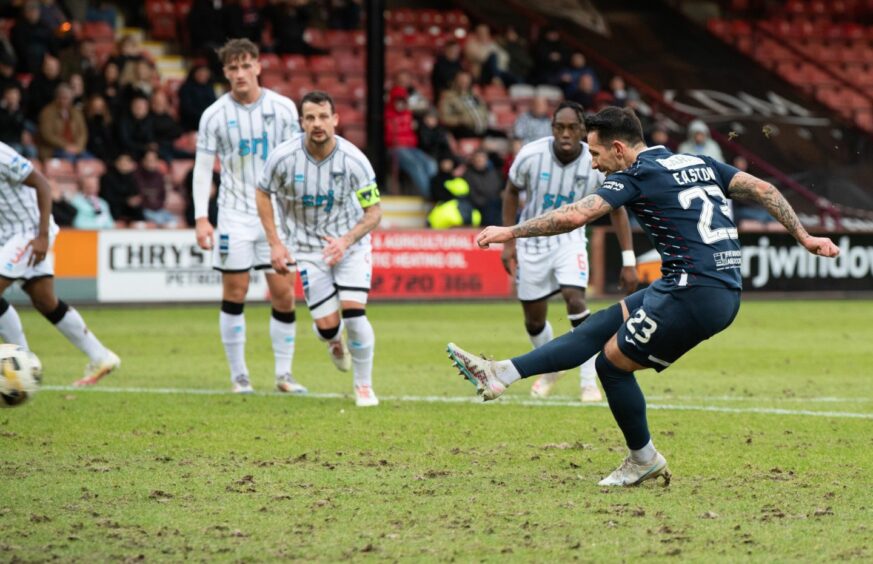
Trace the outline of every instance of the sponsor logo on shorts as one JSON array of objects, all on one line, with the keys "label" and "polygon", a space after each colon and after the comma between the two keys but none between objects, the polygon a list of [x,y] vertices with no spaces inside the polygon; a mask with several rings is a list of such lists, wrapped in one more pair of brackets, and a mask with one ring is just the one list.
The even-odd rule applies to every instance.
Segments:
[{"label": "sponsor logo on shorts", "polygon": [[304,293],[305,299],[308,300],[309,298],[309,286],[308,273],[306,269],[299,270],[299,274]]},{"label": "sponsor logo on shorts", "polygon": [[219,253],[220,259],[223,265],[225,263],[229,253],[229,234],[224,233],[219,235]]}]

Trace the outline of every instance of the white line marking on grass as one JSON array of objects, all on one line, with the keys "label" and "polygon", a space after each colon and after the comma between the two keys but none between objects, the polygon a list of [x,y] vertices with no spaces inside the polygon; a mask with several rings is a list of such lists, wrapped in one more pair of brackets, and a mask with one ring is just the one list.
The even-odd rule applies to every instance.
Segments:
[{"label": "white line marking on grass", "polygon": [[[751,413],[775,415],[866,419],[873,419],[873,413],[865,413],[834,411],[795,410],[776,408],[754,407],[731,407],[704,405],[685,405],[649,403],[647,407],[653,410],[682,411],[699,411],[736,414]],[[238,395],[226,390],[173,388],[107,387],[80,388],[69,386],[43,386],[42,390],[57,392],[113,393],[187,395]],[[488,405],[518,405],[536,407],[575,407],[579,408],[608,407],[605,402],[581,403],[575,400],[559,398],[551,398],[536,400],[520,397],[509,396]],[[416,403],[482,403],[478,398],[465,396],[381,396],[381,400]],[[351,394],[331,393],[310,393],[299,397],[321,399],[349,399]],[[279,392],[258,392],[253,396],[288,396]]]}]

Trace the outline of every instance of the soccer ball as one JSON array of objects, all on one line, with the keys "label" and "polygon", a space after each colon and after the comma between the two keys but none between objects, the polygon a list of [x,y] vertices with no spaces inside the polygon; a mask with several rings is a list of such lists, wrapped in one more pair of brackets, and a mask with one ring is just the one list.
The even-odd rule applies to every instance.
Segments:
[{"label": "soccer ball", "polygon": [[40,383],[42,375],[42,367],[41,363],[35,354],[23,347],[12,344],[1,344],[0,349],[0,407],[12,407],[20,405],[36,392]]}]

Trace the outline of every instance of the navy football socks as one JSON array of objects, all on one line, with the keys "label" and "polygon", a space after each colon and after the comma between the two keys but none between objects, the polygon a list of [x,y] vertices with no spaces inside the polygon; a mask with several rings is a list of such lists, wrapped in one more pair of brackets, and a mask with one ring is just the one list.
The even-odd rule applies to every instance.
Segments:
[{"label": "navy football socks", "polygon": [[574,368],[579,366],[600,351],[606,343],[617,331],[623,322],[620,304],[616,304],[592,315],[583,323],[572,331],[557,338],[528,353],[512,359],[513,364],[520,374],[522,378]]},{"label": "navy football socks", "polygon": [[645,399],[633,373],[621,370],[614,366],[606,357],[605,353],[601,353],[597,358],[595,364],[598,375],[606,395],[612,413],[625,438],[628,448],[632,450],[639,450],[648,444],[651,438],[647,424]]}]

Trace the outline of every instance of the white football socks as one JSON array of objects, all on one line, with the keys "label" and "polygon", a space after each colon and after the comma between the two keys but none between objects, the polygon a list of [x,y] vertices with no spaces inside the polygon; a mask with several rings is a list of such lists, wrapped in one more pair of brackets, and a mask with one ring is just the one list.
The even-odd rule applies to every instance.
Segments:
[{"label": "white football socks", "polygon": [[514,364],[509,360],[504,360],[502,361],[498,361],[494,363],[495,372],[498,379],[507,387],[513,383],[521,379],[521,376]]},{"label": "white football socks", "polygon": [[372,386],[372,372],[374,355],[375,337],[373,327],[366,316],[345,318],[344,322],[347,328],[349,341],[348,343],[353,365],[354,386]]},{"label": "white football socks", "polygon": [[595,366],[596,356],[595,355],[583,363],[580,368],[580,384],[582,388],[596,386],[597,375]]},{"label": "white football socks", "polygon": [[29,349],[27,341],[23,331],[23,327],[18,313],[12,305],[9,305],[7,310],[0,318],[0,337],[4,342],[22,346]]},{"label": "white football socks", "polygon": [[278,320],[271,316],[270,321],[270,333],[274,355],[276,376],[281,376],[287,374],[292,374],[292,362],[295,350],[296,322],[286,323]]},{"label": "white football socks", "polygon": [[638,464],[646,464],[653,460],[657,452],[651,440],[639,450],[629,450],[631,459]]},{"label": "white football socks", "polygon": [[248,376],[248,371],[245,360],[246,324],[244,314],[235,315],[220,311],[220,332],[222,341],[230,368],[230,376],[232,381],[235,376],[244,375]]},{"label": "white football socks", "polygon": [[98,340],[94,334],[89,331],[83,319],[76,309],[70,306],[63,318],[54,325],[71,343],[88,356],[91,362],[99,362],[105,359],[108,355],[108,351],[104,345]]},{"label": "white football socks", "polygon": [[543,329],[539,334],[535,335],[529,335],[529,338],[534,348],[539,348],[553,339],[553,332],[552,327],[547,320]]}]

